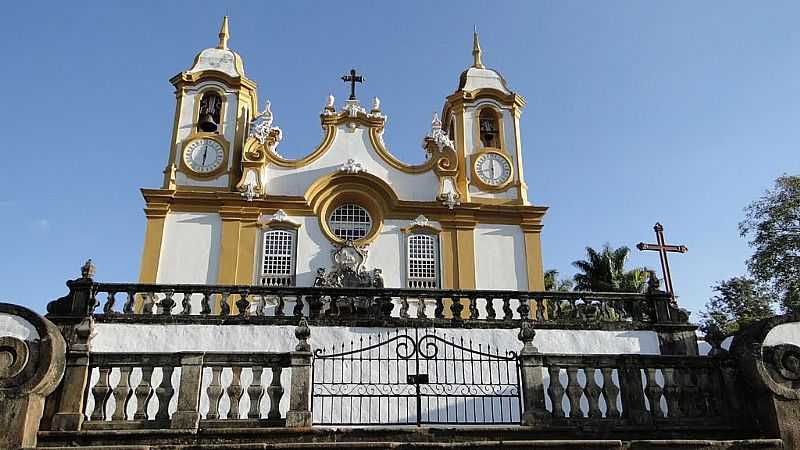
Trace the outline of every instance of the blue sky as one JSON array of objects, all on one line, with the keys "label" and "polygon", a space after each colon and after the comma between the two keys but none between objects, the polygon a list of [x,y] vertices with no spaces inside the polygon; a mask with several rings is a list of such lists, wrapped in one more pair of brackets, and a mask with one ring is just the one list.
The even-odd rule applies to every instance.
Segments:
[{"label": "blue sky", "polygon": [[[221,15],[231,15],[231,47],[243,55],[247,75],[258,82],[260,99],[269,98],[284,138],[279,151],[293,158],[307,153],[320,141],[319,112],[329,91],[343,100],[348,90],[338,77],[354,66],[368,79],[358,94],[363,101],[378,95],[389,118],[385,139],[391,151],[411,163],[423,160],[420,140],[429,128],[431,112],[441,110],[444,98],[456,88],[460,72],[469,65],[473,23],[479,27],[485,65],[499,70],[528,104],[522,117],[525,170],[531,202],[550,207],[542,237],[545,266],[572,276],[571,262],[584,256],[584,246],[629,245],[653,240],[652,224],[662,221],[669,242],[689,246],[689,253],[672,257],[673,279],[682,304],[696,312],[708,300],[713,282],[744,273],[749,247],[736,231],[743,207],[763,193],[782,173],[797,174],[800,133],[800,26],[800,2],[679,1],[355,2],[17,2],[5,6],[0,41],[2,54],[0,124],[2,139],[0,202],[3,261],[0,265],[0,300],[26,304],[42,312],[47,302],[65,293],[64,280],[75,277],[87,256],[95,259],[99,281],[135,281],[138,275],[145,221],[139,187],[159,187],[167,156],[174,106],[170,77],[188,68],[199,49],[215,45]],[[631,264],[658,267],[657,254],[634,251]]]}]

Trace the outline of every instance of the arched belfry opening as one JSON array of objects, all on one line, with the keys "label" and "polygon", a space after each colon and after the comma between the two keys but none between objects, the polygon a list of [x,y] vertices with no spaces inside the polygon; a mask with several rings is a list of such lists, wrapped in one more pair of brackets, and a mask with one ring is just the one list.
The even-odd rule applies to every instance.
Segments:
[{"label": "arched belfry opening", "polygon": [[207,132],[218,132],[220,127],[221,121],[222,98],[218,93],[211,91],[213,92],[207,92],[202,95],[198,112],[197,125],[198,131]]},{"label": "arched belfry opening", "polygon": [[498,114],[490,108],[485,108],[480,112],[479,121],[479,127],[480,139],[482,147],[500,148],[499,131],[499,121]]}]

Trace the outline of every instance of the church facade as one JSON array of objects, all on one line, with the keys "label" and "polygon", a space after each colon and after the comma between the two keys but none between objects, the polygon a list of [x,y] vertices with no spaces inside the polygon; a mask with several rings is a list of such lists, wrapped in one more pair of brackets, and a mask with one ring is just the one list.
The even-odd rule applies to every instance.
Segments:
[{"label": "church facade", "polygon": [[[245,75],[242,58],[228,47],[227,17],[220,30],[218,46],[200,51],[191,67],[171,79],[176,95],[174,124],[163,184],[159,189],[143,189],[147,224],[139,282],[290,286],[379,284],[400,288],[542,291],[544,287],[540,236],[546,208],[529,203],[524,175],[520,119],[526,101],[510,89],[500,73],[483,66],[478,35],[473,36],[473,64],[461,74],[456,91],[445,98],[441,114],[433,117],[430,132],[421,139],[426,161],[412,166],[396,158],[382,140],[387,121],[377,97],[364,106],[355,94],[355,83],[361,79],[355,71],[342,79],[352,82],[350,97],[342,103],[330,95],[319,116],[323,136],[318,146],[299,160],[281,156],[282,132],[267,100],[260,110],[256,84]],[[331,278],[332,267],[354,259],[357,281]]]}]

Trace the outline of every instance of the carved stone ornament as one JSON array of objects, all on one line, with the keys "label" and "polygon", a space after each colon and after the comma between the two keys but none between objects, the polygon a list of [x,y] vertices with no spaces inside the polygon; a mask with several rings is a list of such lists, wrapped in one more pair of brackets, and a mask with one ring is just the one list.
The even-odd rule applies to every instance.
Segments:
[{"label": "carved stone ornament", "polygon": [[327,116],[335,114],[335,97],[331,94],[329,94],[326,101],[326,104],[323,110],[322,114]]},{"label": "carved stone ornament", "polygon": [[344,105],[343,109],[349,116],[354,118],[358,116],[359,113],[366,114],[366,110],[360,103],[356,98],[352,100],[347,100]]},{"label": "carved stone ornament", "polygon": [[442,194],[442,201],[443,205],[447,206],[449,210],[453,210],[455,206],[460,205],[459,194],[455,192],[452,191]]},{"label": "carved stone ornament", "polygon": [[412,221],[411,221],[409,225],[413,227],[413,226],[426,227],[430,225],[430,222],[428,218],[423,215],[419,215]]},{"label": "carved stone ornament", "polygon": [[363,172],[367,172],[361,163],[354,160],[354,159],[350,158],[343,164],[339,168],[339,172],[342,172],[350,174],[355,174]]},{"label": "carved stone ornament", "polygon": [[270,152],[277,154],[276,150],[277,144],[282,140],[282,132],[280,128],[272,126],[274,118],[271,109],[270,101],[266,101],[264,111],[254,118],[250,124],[249,137],[252,137],[259,141],[262,145],[266,145]]},{"label": "carved stone ornament", "polygon": [[326,269],[322,268],[317,269],[317,276],[314,283],[314,287],[334,287],[355,288],[384,286],[380,268],[368,271],[364,268],[368,253],[366,246],[358,246],[349,240],[342,244],[335,246],[331,253],[333,265],[330,272],[326,273]]},{"label": "carved stone ornament", "polygon": [[800,400],[800,347],[792,344],[781,344],[773,346],[765,346],[761,348],[761,360],[758,369],[760,375],[766,385],[774,394],[787,399]]},{"label": "carved stone ornament", "polygon": [[255,183],[251,182],[243,185],[240,189],[243,189],[240,195],[247,201],[252,201],[258,197],[257,188]]},{"label": "carved stone ornament", "polygon": [[439,151],[443,151],[446,149],[454,150],[455,145],[446,132],[442,128],[442,123],[438,116],[438,114],[434,113],[431,126],[431,131],[425,138],[423,141],[423,148],[429,151],[429,143],[432,142],[438,147]]}]

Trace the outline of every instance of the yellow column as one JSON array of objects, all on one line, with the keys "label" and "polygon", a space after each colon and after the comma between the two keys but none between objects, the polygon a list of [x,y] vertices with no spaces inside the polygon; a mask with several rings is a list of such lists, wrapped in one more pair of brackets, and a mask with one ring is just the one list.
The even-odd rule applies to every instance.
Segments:
[{"label": "yellow column", "polygon": [[166,216],[169,210],[169,205],[165,204],[148,204],[144,209],[147,220],[143,251],[142,255],[139,280],[140,283],[155,283],[157,280],[158,269],[164,232],[164,228]]},{"label": "yellow column", "polygon": [[223,207],[219,209],[222,222],[218,275],[217,279],[219,284],[236,284],[237,276],[240,237],[242,225],[241,221],[242,217],[242,208],[234,207]]},{"label": "yellow column", "polygon": [[523,232],[525,247],[527,275],[528,281],[528,290],[533,291],[544,291],[544,275],[542,258],[540,232],[541,234],[542,224],[526,223],[524,222],[520,225]]},{"label": "yellow column", "polygon": [[[442,251],[444,266],[443,287],[455,289],[475,289],[475,267],[474,234],[475,221],[470,217],[457,217],[451,220],[449,219],[440,221],[443,229],[441,234],[442,240]],[[444,299],[445,317],[450,317],[450,311],[451,299]],[[469,314],[468,309],[469,305],[462,302],[463,307],[462,317],[467,318]]]},{"label": "yellow column", "polygon": [[257,247],[259,226],[257,220],[260,213],[256,210],[246,210],[242,217],[239,235],[238,255],[236,281],[237,284],[255,284],[255,276],[254,265],[258,251]]}]

